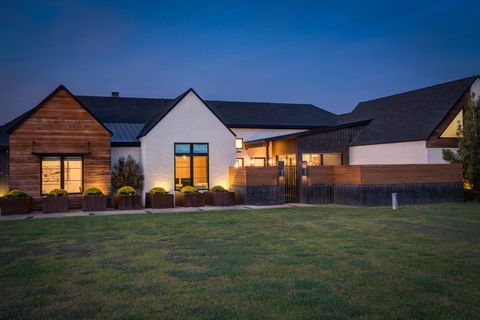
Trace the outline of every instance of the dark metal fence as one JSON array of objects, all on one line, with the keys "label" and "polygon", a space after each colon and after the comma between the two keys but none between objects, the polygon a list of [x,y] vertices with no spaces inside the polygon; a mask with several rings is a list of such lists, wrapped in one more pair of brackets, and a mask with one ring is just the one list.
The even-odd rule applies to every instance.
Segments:
[{"label": "dark metal fence", "polygon": [[296,166],[285,166],[285,203],[296,203],[300,201],[299,190],[300,190],[299,186],[298,175],[298,167]]}]

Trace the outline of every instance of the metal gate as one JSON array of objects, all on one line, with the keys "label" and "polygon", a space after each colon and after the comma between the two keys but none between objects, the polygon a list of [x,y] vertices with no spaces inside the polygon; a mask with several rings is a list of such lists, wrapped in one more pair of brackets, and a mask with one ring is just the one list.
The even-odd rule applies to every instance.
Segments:
[{"label": "metal gate", "polygon": [[298,174],[298,170],[297,166],[293,165],[294,166],[286,166],[284,167],[285,171],[285,203],[298,203],[300,199],[299,198],[299,191]]}]

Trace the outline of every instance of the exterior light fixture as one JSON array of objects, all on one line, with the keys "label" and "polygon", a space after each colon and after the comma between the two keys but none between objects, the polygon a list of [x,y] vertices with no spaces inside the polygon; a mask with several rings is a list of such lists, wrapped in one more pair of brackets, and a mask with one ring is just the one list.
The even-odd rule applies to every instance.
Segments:
[{"label": "exterior light fixture", "polygon": [[279,161],[277,162],[278,168],[278,176],[280,177],[284,177],[285,173],[284,165],[284,161]]},{"label": "exterior light fixture", "polygon": [[308,164],[306,161],[302,161],[301,170],[302,177],[305,176],[307,176],[307,172]]}]

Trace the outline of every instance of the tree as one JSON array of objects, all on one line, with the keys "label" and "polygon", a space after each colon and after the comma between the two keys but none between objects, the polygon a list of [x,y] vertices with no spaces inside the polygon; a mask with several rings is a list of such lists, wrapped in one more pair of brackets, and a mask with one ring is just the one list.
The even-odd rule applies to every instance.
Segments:
[{"label": "tree", "polygon": [[142,171],[141,167],[137,161],[130,155],[126,159],[123,157],[120,158],[117,163],[114,167],[112,173],[112,185],[117,189],[123,186],[128,186],[132,187],[137,190],[140,190],[143,186],[144,177]]},{"label": "tree", "polygon": [[463,163],[464,179],[468,187],[472,189],[472,195],[475,200],[480,200],[480,126],[478,122],[480,118],[480,99],[476,99],[474,95],[470,102],[464,107],[463,114],[463,127],[459,126],[457,133],[459,137],[459,149],[457,153],[447,149],[443,149],[443,159],[452,163]]}]

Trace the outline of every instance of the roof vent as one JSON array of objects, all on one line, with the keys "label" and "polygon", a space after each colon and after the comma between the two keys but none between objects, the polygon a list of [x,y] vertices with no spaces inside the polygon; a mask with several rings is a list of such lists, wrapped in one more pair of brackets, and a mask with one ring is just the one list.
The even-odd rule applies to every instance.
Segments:
[{"label": "roof vent", "polygon": [[111,91],[111,96],[114,97],[119,97],[119,92],[115,91],[113,91],[112,93]]}]

